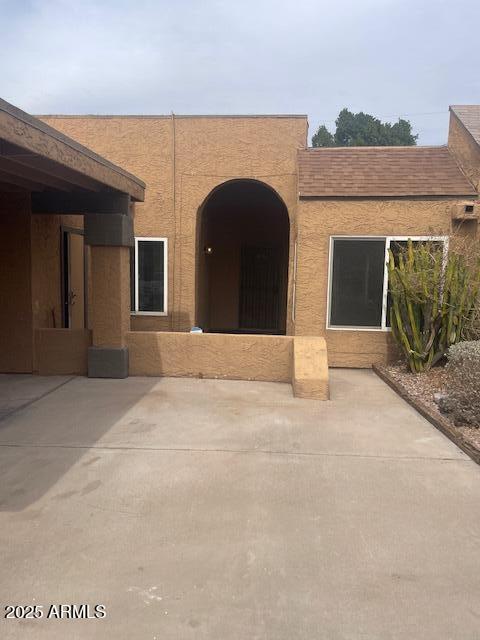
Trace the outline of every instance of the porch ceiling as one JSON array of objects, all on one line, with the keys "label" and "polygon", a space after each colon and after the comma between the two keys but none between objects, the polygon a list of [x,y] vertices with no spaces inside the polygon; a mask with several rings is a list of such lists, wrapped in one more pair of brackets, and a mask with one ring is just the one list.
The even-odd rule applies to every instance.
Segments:
[{"label": "porch ceiling", "polygon": [[0,98],[0,191],[20,191],[43,192],[48,191],[68,193],[73,192],[87,193],[114,192],[127,194],[135,201],[144,201],[145,183],[136,177],[34,117],[24,112]]}]

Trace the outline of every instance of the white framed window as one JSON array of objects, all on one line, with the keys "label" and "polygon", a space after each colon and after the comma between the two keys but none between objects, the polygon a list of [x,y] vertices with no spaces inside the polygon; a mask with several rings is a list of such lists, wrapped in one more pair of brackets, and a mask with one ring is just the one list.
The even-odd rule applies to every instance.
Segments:
[{"label": "white framed window", "polygon": [[327,329],[366,331],[390,331],[388,316],[389,301],[388,290],[388,253],[390,248],[394,252],[406,244],[410,238],[413,242],[438,242],[443,244],[444,257],[448,249],[448,236],[330,236],[327,305]]},{"label": "white framed window", "polygon": [[132,287],[131,294],[132,313],[138,315],[166,316],[168,308],[168,239],[153,237],[136,237],[131,263],[131,283]]}]

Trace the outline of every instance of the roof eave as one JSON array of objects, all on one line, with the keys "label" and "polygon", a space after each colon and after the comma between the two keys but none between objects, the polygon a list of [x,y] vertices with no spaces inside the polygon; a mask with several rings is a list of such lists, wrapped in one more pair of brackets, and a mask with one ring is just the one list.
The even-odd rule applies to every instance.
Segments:
[{"label": "roof eave", "polygon": [[136,201],[143,201],[146,185],[142,180],[75,141],[54,128],[0,98],[0,138],[29,152],[45,158],[64,166],[104,185],[108,188],[127,193]]},{"label": "roof eave", "polygon": [[471,193],[445,194],[439,193],[417,194],[406,193],[362,194],[341,193],[331,194],[313,194],[299,193],[299,199],[316,199],[320,200],[337,199],[457,199],[462,198],[475,199],[479,197],[479,194],[470,192]]}]

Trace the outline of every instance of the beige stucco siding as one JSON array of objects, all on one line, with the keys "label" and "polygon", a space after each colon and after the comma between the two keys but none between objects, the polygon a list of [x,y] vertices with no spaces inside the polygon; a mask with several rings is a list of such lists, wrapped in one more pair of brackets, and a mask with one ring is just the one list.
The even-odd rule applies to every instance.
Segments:
[{"label": "beige stucco siding", "polygon": [[83,229],[83,216],[32,215],[31,221],[32,296],[33,322],[34,329],[60,327],[62,326],[61,290],[61,233],[62,227],[74,229]]},{"label": "beige stucco siding", "polygon": [[130,327],[129,317],[130,297],[130,253],[128,247],[102,246],[92,246],[90,251],[91,261],[91,292],[93,303],[89,313],[94,346],[121,347],[125,345],[125,336]]},{"label": "beige stucco siding", "polygon": [[[172,259],[174,254],[175,222],[173,200],[173,148],[172,123],[170,117],[70,117],[44,117],[42,120],[132,173],[141,177],[147,184],[144,203],[135,203],[134,210],[135,236],[165,237],[169,239],[169,300],[173,299],[174,272]],[[134,328],[138,319],[142,329],[167,330],[172,327],[172,315],[165,317],[149,317],[131,318]]]},{"label": "beige stucco siding", "polygon": [[34,370],[40,375],[63,375],[67,374],[86,375],[87,371],[87,350],[91,343],[91,332],[86,329],[39,328],[34,331],[35,349],[35,361]]},{"label": "beige stucco siding", "polygon": [[[263,181],[278,193],[287,206],[293,231],[297,201],[297,175],[296,162],[297,150],[306,146],[307,118],[250,117],[175,117],[72,117],[63,116],[42,118],[50,124],[143,179],[147,184],[145,203],[135,205],[135,236],[167,237],[169,241],[168,284],[169,309],[167,317],[137,316],[132,318],[132,330],[187,330],[194,324],[196,319],[195,299],[196,247],[198,212],[207,197],[214,188],[226,181],[236,178],[250,178]],[[289,308],[292,302],[293,233],[291,233],[290,259]],[[286,330],[292,334],[293,328],[290,322]]]},{"label": "beige stucco siding", "polygon": [[78,228],[83,228],[83,216],[66,216],[30,215],[30,194],[6,193],[0,195],[0,240],[1,244],[0,295],[2,306],[0,325],[0,372],[30,372],[37,369],[36,362],[34,333],[36,329],[62,327],[61,296],[61,253],[60,249],[62,225]]},{"label": "beige stucco siding", "polygon": [[290,382],[292,375],[292,358],[293,338],[286,336],[270,336],[178,333],[166,332],[148,332],[143,331],[127,333],[127,344],[129,348],[129,367],[131,375],[162,376],[178,376]]},{"label": "beige stucco siding", "polygon": [[480,189],[480,147],[465,128],[454,113],[450,111],[450,118],[448,144],[463,172],[472,183],[478,192]]},{"label": "beige stucco siding", "polygon": [[[338,199],[298,199],[297,152],[306,146],[307,120],[301,117],[110,117],[57,117],[43,118],[53,126],[143,179],[147,184],[145,203],[134,205],[135,236],[168,238],[168,312],[166,316],[131,316],[130,324],[131,331],[187,331],[198,321],[197,298],[198,259],[197,252],[199,222],[203,206],[212,190],[231,179],[252,179],[261,181],[276,191],[287,207],[290,223],[287,319],[287,334],[305,336],[326,336],[330,364],[337,366],[369,366],[393,354],[388,332],[326,330],[329,238],[333,235],[445,235],[450,233],[452,208],[460,201],[456,198]],[[295,241],[297,257],[294,309],[293,283]]]},{"label": "beige stucco siding", "polygon": [[296,335],[326,335],[330,366],[370,366],[373,362],[384,361],[392,351],[388,333],[380,331],[361,331],[327,330],[327,290],[330,236],[339,235],[398,235],[448,235],[450,231],[450,209],[455,201],[438,199],[428,200],[300,200],[298,211],[297,264],[295,314]]}]

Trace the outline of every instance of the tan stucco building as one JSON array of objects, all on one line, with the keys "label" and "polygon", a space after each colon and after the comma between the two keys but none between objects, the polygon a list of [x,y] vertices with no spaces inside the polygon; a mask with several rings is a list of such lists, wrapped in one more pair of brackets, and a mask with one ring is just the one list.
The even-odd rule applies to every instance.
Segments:
[{"label": "tan stucco building", "polygon": [[[96,196],[80,206],[73,201],[86,187],[71,189],[63,209],[60,189],[25,184],[24,191],[2,195],[4,239],[16,223],[10,207],[23,207],[23,227],[15,231],[15,242],[26,255],[21,267],[29,273],[29,291],[22,302],[9,302],[11,331],[20,324],[11,317],[24,312],[31,336],[20,352],[5,343],[0,352],[0,371],[71,371],[102,375],[195,375],[293,381],[297,369],[297,392],[302,395],[302,376],[321,388],[317,357],[322,359],[326,339],[329,366],[367,367],[388,358],[393,349],[388,328],[385,256],[391,243],[434,236],[444,242],[457,225],[470,234],[476,233],[480,163],[480,143],[474,125],[480,107],[452,107],[448,147],[307,149],[307,116],[41,116],[42,125],[97,159],[98,164],[124,177],[122,211],[117,204],[97,202],[114,190],[96,176]],[[203,336],[190,333],[192,327],[202,327]],[[133,219],[133,236],[126,227]]]}]

